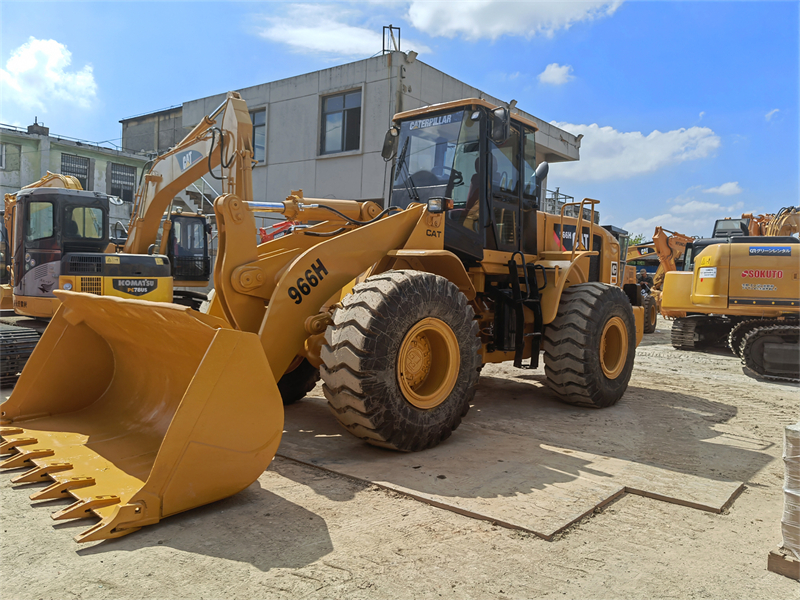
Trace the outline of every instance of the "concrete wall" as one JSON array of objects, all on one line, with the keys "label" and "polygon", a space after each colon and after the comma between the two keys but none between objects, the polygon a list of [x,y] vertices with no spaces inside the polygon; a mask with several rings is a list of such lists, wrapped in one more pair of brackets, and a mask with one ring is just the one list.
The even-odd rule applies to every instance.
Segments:
[{"label": "concrete wall", "polygon": [[[393,92],[397,71],[397,61],[404,58],[403,53],[395,53],[239,90],[251,111],[266,110],[266,160],[253,169],[253,192],[256,199],[275,201],[282,200],[293,190],[302,189],[306,197],[316,197],[381,201],[384,196],[384,173],[388,172],[380,153],[384,134],[395,111],[396,96]],[[322,100],[325,96],[352,90],[362,90],[361,123],[361,142],[358,150],[328,155],[319,154]],[[189,130],[224,101],[225,93],[183,103],[183,128]]]},{"label": "concrete wall", "polygon": [[5,168],[0,171],[0,193],[4,194],[16,192],[23,186],[40,178],[40,165],[39,138],[28,138],[26,134],[15,135],[15,132],[0,128],[0,144],[5,145]]},{"label": "concrete wall", "polygon": [[123,141],[122,146],[124,151],[134,153],[161,153],[174,146],[183,139],[188,131],[184,129],[182,122],[182,107],[176,107],[170,109],[136,117],[121,120],[123,131]]}]

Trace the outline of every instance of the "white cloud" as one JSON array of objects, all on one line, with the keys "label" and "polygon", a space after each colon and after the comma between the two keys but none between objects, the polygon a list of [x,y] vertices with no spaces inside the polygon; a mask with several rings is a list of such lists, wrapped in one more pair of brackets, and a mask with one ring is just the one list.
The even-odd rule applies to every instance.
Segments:
[{"label": "white cloud", "polygon": [[579,22],[591,21],[612,15],[623,2],[619,0],[600,2],[508,2],[493,0],[475,0],[456,4],[447,2],[431,2],[424,0],[413,0],[409,8],[408,18],[414,27],[432,36],[442,36],[450,38],[460,35],[470,40],[487,39],[493,40],[505,35],[530,37],[539,34],[551,37],[559,30],[566,29]]},{"label": "white cloud", "polygon": [[772,118],[779,112],[780,112],[778,108],[772,110],[765,114],[765,117],[766,121],[771,121]]},{"label": "white cloud", "polygon": [[40,40],[30,36],[28,41],[13,51],[4,69],[0,69],[0,92],[5,102],[13,102],[27,109],[35,109],[46,113],[52,101],[61,101],[83,108],[89,108],[97,94],[97,85],[94,79],[92,66],[87,64],[77,71],[68,71],[73,56],[66,46],[54,40]]},{"label": "white cloud", "polygon": [[[258,35],[271,41],[288,45],[295,51],[303,53],[319,53],[345,57],[367,57],[380,53],[383,44],[381,28],[352,25],[347,21],[358,19],[360,13],[347,9],[345,5],[307,4],[289,5],[283,16],[264,16],[267,26],[257,28]],[[431,53],[430,48],[407,38],[402,37],[402,49],[406,51],[413,50],[419,53]]]},{"label": "white cloud", "polygon": [[583,134],[579,162],[559,163],[557,167],[560,176],[581,180],[624,179],[658,170],[667,166],[710,156],[720,145],[720,139],[710,128],[702,127],[683,128],[666,132],[655,130],[647,135],[637,132],[621,132],[609,126],[601,127],[597,124],[587,125],[553,122],[552,124],[573,134]]},{"label": "white cloud", "polygon": [[539,81],[546,84],[559,85],[566,83],[575,78],[572,74],[573,68],[569,65],[565,65],[561,66],[557,63],[552,63],[547,66],[543,72],[538,75]]},{"label": "white cloud", "polygon": [[744,206],[741,202],[728,206],[712,203],[697,201],[691,196],[681,195],[664,203],[664,205],[674,204],[667,211],[652,217],[641,217],[624,224],[622,227],[633,234],[641,233],[648,237],[652,235],[656,226],[688,235],[708,237],[711,235],[715,221],[726,217],[738,217]]},{"label": "white cloud", "polygon": [[701,111],[699,114],[699,118],[701,121],[704,116],[705,114],[705,111]]},{"label": "white cloud", "polygon": [[703,189],[704,193],[712,193],[726,196],[735,195],[742,192],[737,180],[737,182],[728,182],[716,187],[709,188],[704,190]]}]

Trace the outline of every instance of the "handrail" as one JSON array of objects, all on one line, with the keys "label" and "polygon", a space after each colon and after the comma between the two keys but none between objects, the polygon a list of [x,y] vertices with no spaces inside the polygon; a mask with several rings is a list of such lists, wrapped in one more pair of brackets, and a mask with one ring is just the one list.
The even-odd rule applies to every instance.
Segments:
[{"label": "handrail", "polygon": [[588,202],[591,206],[589,230],[589,240],[593,240],[593,235],[595,208],[593,207],[601,201],[585,197],[581,202],[576,202],[566,203],[561,207],[560,216],[560,223],[561,247],[564,248],[564,222],[565,210],[567,206],[579,206],[579,213],[575,233],[573,238],[572,251],[570,258],[570,262],[574,262],[574,257],[579,243],[584,251],[588,251],[588,249],[582,241],[582,233],[584,209],[584,205]]}]

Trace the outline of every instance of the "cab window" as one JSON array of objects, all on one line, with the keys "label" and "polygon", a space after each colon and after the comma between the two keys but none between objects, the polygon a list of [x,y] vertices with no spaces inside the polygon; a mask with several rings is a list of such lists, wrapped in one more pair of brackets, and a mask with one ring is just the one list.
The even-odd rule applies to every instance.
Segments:
[{"label": "cab window", "polygon": [[49,202],[32,202],[29,204],[28,219],[25,236],[29,242],[52,237],[54,232],[54,211],[53,204]]},{"label": "cab window", "polygon": [[523,137],[523,198],[536,201],[535,194],[536,183],[535,178],[536,164],[535,157],[535,140],[534,131],[525,129]]},{"label": "cab window", "polygon": [[94,207],[73,206],[66,209],[66,216],[64,230],[65,235],[70,238],[101,239],[103,236],[103,213],[101,209]]}]

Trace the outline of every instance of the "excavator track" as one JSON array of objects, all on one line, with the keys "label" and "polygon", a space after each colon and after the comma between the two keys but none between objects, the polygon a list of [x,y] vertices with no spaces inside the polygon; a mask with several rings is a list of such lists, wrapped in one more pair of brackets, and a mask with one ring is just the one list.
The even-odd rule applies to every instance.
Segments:
[{"label": "excavator track", "polygon": [[679,318],[674,321],[671,330],[671,342],[674,348],[684,350],[690,350],[695,348],[695,331],[699,321],[691,318]]},{"label": "excavator track", "polygon": [[40,334],[32,329],[10,325],[0,324],[0,386],[5,389],[14,384],[18,378],[40,338]]},{"label": "excavator track", "polygon": [[790,324],[783,324],[771,325],[758,328],[747,334],[742,343],[742,362],[746,368],[762,378],[774,381],[795,382],[800,382],[800,326],[797,322]]},{"label": "excavator track", "polygon": [[742,348],[743,342],[746,336],[755,329],[777,323],[776,319],[757,318],[743,321],[734,326],[728,335],[728,345],[732,353],[742,359]]},{"label": "excavator track", "polygon": [[673,322],[671,334],[671,341],[674,348],[682,350],[689,350],[719,346],[723,347],[727,345],[728,336],[735,323],[730,320],[722,317],[701,315],[695,315],[687,317],[679,318]]}]

